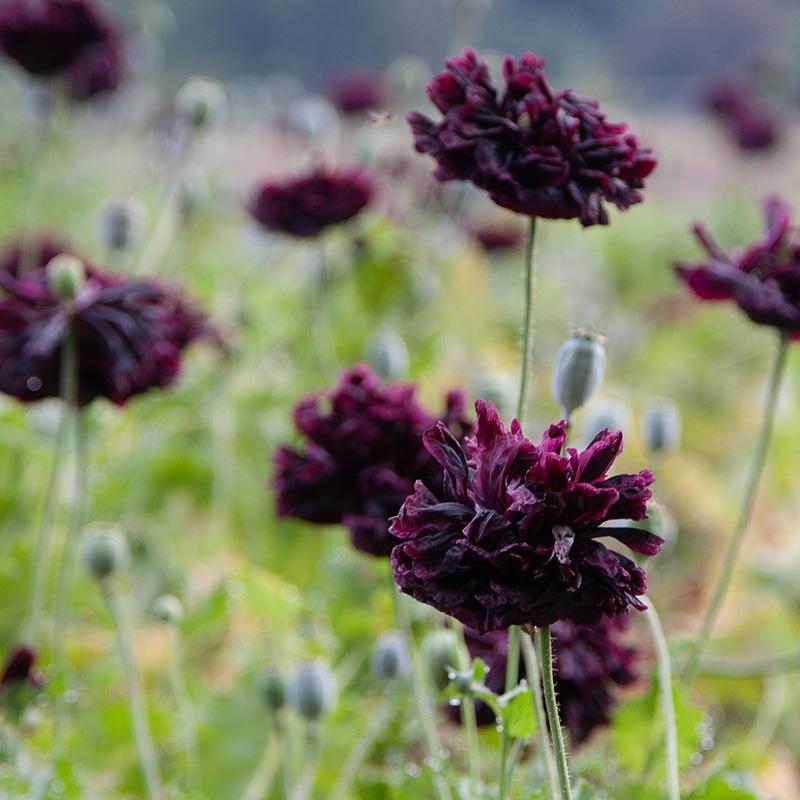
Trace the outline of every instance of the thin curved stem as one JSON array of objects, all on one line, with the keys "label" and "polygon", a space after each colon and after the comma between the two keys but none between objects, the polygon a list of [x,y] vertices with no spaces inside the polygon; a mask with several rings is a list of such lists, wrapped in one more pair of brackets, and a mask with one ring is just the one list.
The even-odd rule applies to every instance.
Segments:
[{"label": "thin curved stem", "polygon": [[555,691],[551,633],[549,627],[541,627],[536,630],[537,646],[542,673],[542,682],[546,709],[557,772],[559,796],[562,800],[572,800],[565,744],[559,716],[557,700]]},{"label": "thin curved stem", "polygon": [[725,552],[720,573],[710,602],[703,617],[700,632],[692,647],[682,675],[683,683],[690,683],[696,672],[704,650],[707,644],[731,581],[734,568],[751,515],[773,433],[778,397],[787,361],[789,338],[786,333],[781,332],[770,380],[761,428],[743,497],[740,513]]},{"label": "thin curved stem", "polygon": [[673,695],[671,663],[667,641],[658,615],[652,602],[648,597],[642,600],[647,607],[646,616],[655,647],[659,680],[659,689],[664,726],[666,771],[666,788],[668,800],[680,800],[680,791],[677,728]]},{"label": "thin curved stem", "polygon": [[280,746],[280,740],[274,732],[270,732],[267,739],[262,755],[251,778],[242,795],[242,800],[264,800],[272,784],[281,761]]},{"label": "thin curved stem", "polygon": [[[474,702],[469,698],[460,703],[460,715],[465,737],[468,763],[471,797],[478,797],[481,781],[480,756],[476,714]],[[448,618],[450,625],[459,642],[459,671],[467,671],[470,667],[470,658],[462,625],[456,619]]]},{"label": "thin curved stem", "polygon": [[144,692],[140,676],[131,647],[130,636],[125,617],[109,582],[104,580],[99,585],[114,625],[117,643],[126,676],[130,711],[136,745],[150,800],[163,800],[164,795],[160,776],[156,751],[154,746],[147,716]]},{"label": "thin curved stem", "polygon": [[522,333],[522,357],[519,393],[516,412],[516,416],[520,423],[524,425],[526,412],[528,407],[531,363],[533,359],[534,339],[534,311],[536,286],[535,263],[536,217],[531,217],[525,251],[525,303]]},{"label": "thin curved stem", "polygon": [[181,636],[179,628],[173,625],[169,629],[170,639],[170,681],[175,698],[180,724],[186,762],[187,790],[190,795],[195,790],[197,785],[197,760],[194,730],[194,716],[191,702],[186,686],[183,665]]},{"label": "thin curved stem", "polygon": [[310,799],[319,762],[320,746],[320,732],[316,726],[308,725],[306,732],[306,738],[303,750],[303,767],[299,778],[295,785],[292,800],[306,800]]}]

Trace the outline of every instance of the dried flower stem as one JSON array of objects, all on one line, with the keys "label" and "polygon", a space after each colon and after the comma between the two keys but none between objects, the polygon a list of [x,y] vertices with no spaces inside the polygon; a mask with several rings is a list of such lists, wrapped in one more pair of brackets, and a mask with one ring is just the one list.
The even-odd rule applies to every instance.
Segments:
[{"label": "dried flower stem", "polygon": [[542,669],[544,698],[556,765],[560,800],[572,800],[569,775],[565,745],[559,715],[554,680],[551,633],[549,627],[537,628],[535,635],[540,664]]},{"label": "dried flower stem", "polygon": [[156,751],[154,746],[147,716],[145,698],[140,676],[131,647],[130,635],[124,615],[109,581],[103,580],[99,585],[114,625],[118,647],[126,675],[130,712],[133,726],[134,736],[147,789],[150,800],[163,800],[164,796],[159,770]]},{"label": "dried flower stem", "polygon": [[724,554],[722,566],[711,600],[704,614],[699,635],[693,644],[690,654],[683,671],[682,679],[685,684],[690,683],[696,672],[731,581],[734,568],[752,512],[757,491],[763,471],[772,436],[779,393],[786,365],[790,339],[787,333],[781,332],[770,380],[761,428],[743,497],[740,513],[735,527]]},{"label": "dried flower stem", "polygon": [[659,617],[650,598],[642,598],[647,608],[645,613],[655,646],[656,653],[662,714],[664,724],[666,771],[666,788],[668,800],[680,800],[679,764],[678,760],[677,727],[675,714],[670,656],[668,646]]}]

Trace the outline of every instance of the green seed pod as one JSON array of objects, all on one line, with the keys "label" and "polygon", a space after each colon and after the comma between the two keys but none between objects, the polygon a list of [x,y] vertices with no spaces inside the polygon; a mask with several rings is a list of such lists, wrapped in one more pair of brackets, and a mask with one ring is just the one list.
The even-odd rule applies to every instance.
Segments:
[{"label": "green seed pod", "polygon": [[105,579],[111,575],[125,570],[129,562],[129,552],[124,532],[120,526],[108,523],[98,523],[87,529],[83,536],[80,547],[81,560],[89,574],[99,580]]},{"label": "green seed pod", "polygon": [[565,417],[569,419],[575,410],[585,404],[598,389],[603,379],[606,361],[606,355],[602,337],[588,330],[580,330],[562,345],[555,358],[552,373],[552,394],[562,410]]},{"label": "green seed pod", "polygon": [[409,355],[407,347],[401,336],[391,329],[385,329],[377,334],[367,345],[365,356],[367,362],[381,379],[385,381],[402,380],[408,377],[409,369]]},{"label": "green seed pod", "polygon": [[74,299],[86,278],[85,267],[81,260],[68,254],[60,254],[52,259],[46,266],[46,271],[48,286],[52,292],[59,300],[70,301]]},{"label": "green seed pod", "polygon": [[448,685],[450,681],[450,673],[458,665],[459,657],[458,644],[452,632],[448,630],[439,630],[429,633],[423,640],[421,650],[424,665],[431,685],[438,691],[443,691]]},{"label": "green seed pod", "polygon": [[284,706],[286,702],[286,688],[283,676],[278,672],[271,670],[264,670],[259,677],[258,682],[258,688],[262,701],[267,709],[272,712],[280,711]]},{"label": "green seed pod", "polygon": [[650,454],[656,454],[671,451],[678,448],[681,436],[681,419],[680,412],[676,405],[669,399],[659,399],[649,404],[644,413],[643,431],[645,446]]},{"label": "green seed pod", "polygon": [[160,621],[169,625],[178,625],[182,619],[184,614],[183,606],[180,600],[172,594],[164,594],[156,598],[153,603],[151,609],[153,616]]},{"label": "green seed pod", "polygon": [[176,107],[194,130],[201,130],[220,122],[225,114],[227,101],[225,91],[222,85],[218,82],[202,76],[193,76],[188,79],[176,96]]},{"label": "green seed pod", "polygon": [[337,687],[335,677],[328,665],[320,661],[310,661],[298,666],[291,678],[286,690],[286,697],[288,704],[292,706],[298,714],[310,722],[317,721],[329,713],[335,705],[337,697]]},{"label": "green seed pod", "polygon": [[406,676],[410,668],[410,662],[408,652],[403,638],[397,632],[388,632],[380,636],[371,654],[370,665],[373,675],[380,681],[389,681]]}]

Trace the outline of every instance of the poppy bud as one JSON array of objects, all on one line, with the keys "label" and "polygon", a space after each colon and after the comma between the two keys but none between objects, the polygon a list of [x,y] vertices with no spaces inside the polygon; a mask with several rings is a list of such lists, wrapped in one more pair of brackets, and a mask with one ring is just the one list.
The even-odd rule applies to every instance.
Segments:
[{"label": "poppy bud", "polygon": [[586,328],[578,331],[560,347],[555,359],[552,374],[552,394],[563,411],[565,418],[569,419],[575,410],[586,403],[597,390],[602,382],[605,369],[606,355],[602,337]]},{"label": "poppy bud", "polygon": [[458,643],[450,630],[439,630],[429,633],[423,640],[421,650],[423,660],[430,683],[437,691],[442,691],[449,685],[450,675],[459,662]]},{"label": "poppy bud", "polygon": [[101,212],[101,233],[102,241],[109,250],[119,252],[127,250],[134,246],[139,238],[146,216],[146,210],[140,202],[129,199],[124,199],[107,203]]},{"label": "poppy bud", "polygon": [[643,425],[645,446],[650,453],[655,454],[675,450],[679,446],[681,434],[681,416],[677,407],[670,399],[659,399],[649,404],[645,411]]},{"label": "poppy bud", "polygon": [[406,676],[409,671],[409,658],[406,646],[402,637],[393,631],[381,635],[377,641],[370,658],[370,666],[373,674],[379,681],[389,681]]},{"label": "poppy bud", "polygon": [[115,573],[123,571],[127,568],[129,560],[129,552],[125,536],[120,526],[106,523],[94,525],[85,532],[81,542],[80,555],[85,567],[90,575],[100,580],[104,579]]},{"label": "poppy bud", "polygon": [[337,693],[336,678],[326,663],[318,661],[310,661],[298,666],[291,678],[286,689],[286,698],[288,703],[303,717],[310,722],[316,721],[330,712],[336,703]]},{"label": "poppy bud", "polygon": [[226,101],[225,91],[222,85],[216,81],[200,76],[193,76],[188,79],[176,96],[176,107],[194,130],[201,130],[219,122],[225,113]]},{"label": "poppy bud", "polygon": [[400,380],[407,378],[409,371],[409,354],[405,343],[401,336],[391,329],[385,329],[377,334],[367,345],[365,356],[367,362],[381,379],[385,381]]},{"label": "poppy bud", "polygon": [[617,402],[605,402],[594,406],[583,415],[580,427],[582,441],[586,444],[592,441],[597,434],[604,430],[625,432],[630,428],[631,416],[630,410],[625,404]]},{"label": "poppy bud", "polygon": [[84,264],[76,257],[66,254],[61,254],[56,256],[47,264],[46,269],[47,280],[49,289],[59,300],[66,301],[73,300],[86,277]]},{"label": "poppy bud", "polygon": [[285,682],[281,674],[272,670],[266,670],[259,676],[258,683],[258,689],[262,700],[267,709],[272,712],[280,711],[284,706],[286,702],[286,689]]},{"label": "poppy bud", "polygon": [[173,595],[169,594],[165,594],[156,598],[153,603],[151,610],[154,617],[165,624],[174,625],[179,624],[183,617],[184,611],[181,601]]}]

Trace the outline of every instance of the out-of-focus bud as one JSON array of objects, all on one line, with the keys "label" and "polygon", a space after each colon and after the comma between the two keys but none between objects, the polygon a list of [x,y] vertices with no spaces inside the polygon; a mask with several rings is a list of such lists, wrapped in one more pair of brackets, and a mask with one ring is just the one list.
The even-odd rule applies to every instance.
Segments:
[{"label": "out-of-focus bud", "polygon": [[178,625],[182,620],[184,613],[184,609],[180,600],[172,594],[164,594],[156,598],[153,603],[151,610],[154,617],[165,624],[172,625]]},{"label": "out-of-focus bud", "polygon": [[195,171],[191,171],[182,176],[179,182],[177,202],[180,215],[185,220],[189,219],[208,203],[211,192],[208,180],[205,174]]},{"label": "out-of-focus bud", "polygon": [[622,431],[624,435],[629,430],[631,421],[631,411],[624,403],[613,401],[608,401],[593,405],[582,417],[580,428],[580,440],[588,445],[598,433],[604,430],[615,431]]},{"label": "out-of-focus bud", "polygon": [[262,701],[267,709],[272,712],[278,712],[283,708],[286,702],[286,688],[284,678],[279,672],[272,670],[264,670],[259,677],[258,682],[258,688]]},{"label": "out-of-focus bud", "polygon": [[307,721],[314,722],[326,715],[333,709],[337,698],[337,686],[335,677],[328,665],[320,661],[310,661],[298,666],[291,678],[286,689],[286,699],[289,705]]},{"label": "out-of-focus bud", "polygon": [[146,209],[139,201],[132,199],[123,199],[110,202],[105,205],[101,213],[101,237],[104,244],[109,250],[119,252],[131,249],[139,240],[146,217]]},{"label": "out-of-focus bud", "polygon": [[504,420],[513,414],[516,400],[516,387],[514,379],[507,373],[498,371],[480,371],[473,378],[471,388],[472,395],[476,398],[480,398],[493,403]]},{"label": "out-of-focus bud", "polygon": [[381,379],[385,381],[403,380],[408,377],[409,369],[409,352],[403,339],[396,331],[389,329],[384,329],[369,341],[366,348],[365,357],[367,362]]},{"label": "out-of-focus bud", "polygon": [[410,664],[408,652],[403,638],[397,632],[389,632],[381,635],[377,641],[370,658],[370,665],[372,672],[379,681],[389,681],[406,676],[409,672]]},{"label": "out-of-focus bud", "polygon": [[49,290],[60,300],[65,301],[73,300],[77,294],[80,287],[86,279],[85,266],[81,260],[68,254],[60,254],[52,259],[46,266],[46,273]]},{"label": "out-of-focus bud", "polygon": [[120,526],[108,523],[98,523],[89,527],[84,534],[80,546],[80,555],[87,572],[98,580],[103,580],[111,575],[125,570],[129,562],[129,552],[127,542],[123,531]]},{"label": "out-of-focus bud", "polygon": [[650,453],[655,454],[671,451],[677,449],[680,443],[681,433],[681,418],[679,410],[673,401],[663,398],[651,402],[644,411],[643,431],[645,446]]},{"label": "out-of-focus bud", "polygon": [[429,633],[423,640],[421,650],[423,662],[431,685],[438,691],[443,691],[449,684],[451,674],[459,662],[459,651],[458,644],[452,632],[448,630],[440,630]]},{"label": "out-of-focus bud", "polygon": [[188,79],[176,96],[176,108],[194,130],[201,130],[217,124],[223,119],[226,109],[226,95],[223,86],[218,82],[202,76],[193,76]]},{"label": "out-of-focus bud", "polygon": [[552,374],[552,391],[554,398],[561,408],[565,417],[569,419],[575,410],[585,404],[597,390],[602,382],[605,370],[606,356],[603,337],[587,328],[578,331],[560,347],[555,359]]}]

